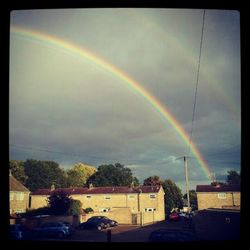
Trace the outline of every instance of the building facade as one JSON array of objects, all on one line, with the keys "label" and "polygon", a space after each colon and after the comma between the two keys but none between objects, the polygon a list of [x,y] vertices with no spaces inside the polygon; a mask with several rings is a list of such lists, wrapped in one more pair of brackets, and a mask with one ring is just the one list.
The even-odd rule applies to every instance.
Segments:
[{"label": "building facade", "polygon": [[39,208],[47,205],[47,198],[55,191],[63,191],[66,193],[70,194],[71,198],[81,201],[83,209],[92,208],[95,214],[87,214],[83,219],[83,221],[94,215],[105,215],[112,219],[117,220],[121,224],[146,224],[164,220],[165,219],[164,192],[162,186],[151,186],[129,187],[89,187],[79,188],[66,188],[53,190],[47,189],[39,189],[31,194],[31,208]]},{"label": "building facade", "polygon": [[240,210],[240,202],[241,196],[240,189],[240,185],[219,185],[215,186],[209,185],[197,185],[196,189],[197,195],[198,206],[198,210],[204,210],[202,209],[213,208],[236,209]]},{"label": "building facade", "polygon": [[10,172],[9,179],[9,208],[10,214],[13,214],[25,212],[27,211],[25,210],[29,208],[29,199],[30,191],[23,185],[12,176]]}]

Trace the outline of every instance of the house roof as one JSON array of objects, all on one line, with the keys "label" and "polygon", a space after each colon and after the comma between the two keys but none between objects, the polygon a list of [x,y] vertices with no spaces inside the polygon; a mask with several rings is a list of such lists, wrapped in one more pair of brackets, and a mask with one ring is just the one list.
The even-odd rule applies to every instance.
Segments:
[{"label": "house roof", "polygon": [[69,194],[115,194],[138,193],[158,193],[160,189],[160,186],[148,186],[130,187],[126,187],[122,186],[124,187],[94,187],[90,188],[86,187],[80,188],[59,188],[55,190],[47,189],[39,189],[33,192],[32,191],[32,195],[49,195],[53,193],[55,191],[62,191]]},{"label": "house roof", "polygon": [[9,190],[12,191],[28,192],[30,192],[23,184],[18,181],[11,175],[9,177]]},{"label": "house roof", "polygon": [[240,185],[221,185],[217,186],[207,185],[197,185],[196,190],[196,192],[240,192]]}]

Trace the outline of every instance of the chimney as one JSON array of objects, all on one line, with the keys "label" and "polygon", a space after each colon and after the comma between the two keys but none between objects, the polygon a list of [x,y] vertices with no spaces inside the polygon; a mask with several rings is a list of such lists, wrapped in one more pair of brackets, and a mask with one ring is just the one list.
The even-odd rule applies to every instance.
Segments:
[{"label": "chimney", "polygon": [[215,187],[218,188],[221,186],[220,183],[216,182],[216,183]]},{"label": "chimney", "polygon": [[51,186],[51,191],[54,191],[55,189],[55,185],[53,183]]},{"label": "chimney", "polygon": [[93,189],[93,184],[91,183],[88,184],[88,189]]}]

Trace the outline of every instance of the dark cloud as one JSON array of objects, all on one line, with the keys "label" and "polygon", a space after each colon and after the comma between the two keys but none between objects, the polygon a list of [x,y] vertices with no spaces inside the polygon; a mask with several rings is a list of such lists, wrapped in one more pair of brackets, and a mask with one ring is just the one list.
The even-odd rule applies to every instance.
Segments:
[{"label": "dark cloud", "polygon": [[[11,147],[10,154],[12,159],[40,158],[58,161],[63,166],[68,167],[74,163],[80,161],[97,166],[106,163],[120,162],[131,168],[135,174],[141,181],[151,175],[158,175],[162,178],[169,178],[179,183],[184,189],[183,162],[175,159],[187,152],[187,146],[166,118],[162,117],[148,101],[115,75],[83,57],[47,44],[11,35],[10,50],[10,143],[24,147]],[[202,10],[130,9],[85,9],[83,10],[43,10],[13,11],[11,17],[11,24],[30,28],[59,37],[93,52],[126,73],[156,98],[161,104],[167,108],[188,133],[190,133],[198,62],[201,30]],[[240,169],[240,146],[231,151],[225,150],[240,144],[240,51],[239,14],[234,11],[213,11],[207,10],[204,37],[193,134],[192,139],[203,155],[212,171],[222,176],[229,168]],[[209,182],[207,177],[195,159],[189,163],[191,184]],[[224,150],[223,154],[211,157]]]}]

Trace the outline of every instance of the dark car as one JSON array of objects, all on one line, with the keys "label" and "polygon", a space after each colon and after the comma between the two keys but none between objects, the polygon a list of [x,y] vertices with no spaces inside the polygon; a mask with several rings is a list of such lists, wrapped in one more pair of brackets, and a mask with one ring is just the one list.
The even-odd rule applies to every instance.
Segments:
[{"label": "dark car", "polygon": [[20,224],[12,224],[14,225],[10,225],[10,238],[13,240],[19,240],[23,239],[23,232]]},{"label": "dark car", "polygon": [[107,227],[113,227],[118,225],[118,222],[109,218],[105,216],[97,216],[100,218],[107,221]]},{"label": "dark car", "polygon": [[20,224],[13,224],[11,225],[10,226],[10,238],[13,240],[21,240],[32,239],[32,234],[31,230],[25,227],[24,225]]},{"label": "dark car", "polygon": [[61,222],[51,222],[49,223],[45,223],[41,225],[41,226],[34,229],[33,230],[34,235],[39,237],[53,237],[64,238],[69,236],[73,233],[72,232],[68,226]]},{"label": "dark car", "polygon": [[149,239],[150,242],[186,242],[193,241],[197,240],[197,238],[193,233],[189,232],[173,230],[160,229],[155,231],[154,231],[150,234]]},{"label": "dark car", "polygon": [[169,217],[170,221],[178,221],[180,219],[180,215],[178,213],[174,212],[170,214]]},{"label": "dark car", "polygon": [[100,216],[94,216],[90,218],[85,222],[81,223],[78,227],[78,229],[94,229],[101,230],[106,228],[110,226],[108,221],[104,219],[99,217]]}]

